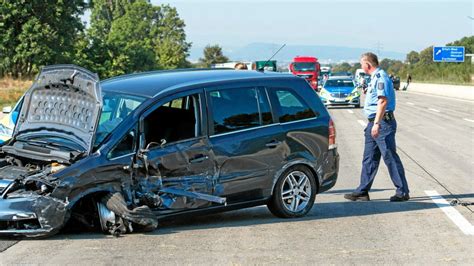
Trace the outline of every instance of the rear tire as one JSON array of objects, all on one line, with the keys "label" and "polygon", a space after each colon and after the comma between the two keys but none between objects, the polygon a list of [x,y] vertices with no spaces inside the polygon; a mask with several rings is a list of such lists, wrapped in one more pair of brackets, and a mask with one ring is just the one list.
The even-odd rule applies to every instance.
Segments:
[{"label": "rear tire", "polygon": [[360,108],[360,103],[353,106],[356,108]]},{"label": "rear tire", "polygon": [[307,214],[314,204],[317,188],[315,178],[311,171],[306,166],[295,166],[284,171],[278,180],[275,186],[272,197],[267,205],[269,209],[275,216],[283,218],[290,218],[301,217]]}]

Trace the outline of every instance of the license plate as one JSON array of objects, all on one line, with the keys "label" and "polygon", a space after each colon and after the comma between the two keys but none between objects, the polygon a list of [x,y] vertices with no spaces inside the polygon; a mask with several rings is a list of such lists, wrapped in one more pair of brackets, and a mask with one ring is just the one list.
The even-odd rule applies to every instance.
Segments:
[{"label": "license plate", "polygon": [[345,102],[345,99],[335,99],[335,102]]}]

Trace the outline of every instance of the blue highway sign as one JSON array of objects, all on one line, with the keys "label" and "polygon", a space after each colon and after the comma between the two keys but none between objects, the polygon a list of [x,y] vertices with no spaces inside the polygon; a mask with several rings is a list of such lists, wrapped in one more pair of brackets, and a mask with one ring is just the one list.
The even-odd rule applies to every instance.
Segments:
[{"label": "blue highway sign", "polygon": [[436,62],[464,62],[465,53],[465,49],[464,47],[456,46],[444,46],[442,47],[433,47],[433,61]]}]

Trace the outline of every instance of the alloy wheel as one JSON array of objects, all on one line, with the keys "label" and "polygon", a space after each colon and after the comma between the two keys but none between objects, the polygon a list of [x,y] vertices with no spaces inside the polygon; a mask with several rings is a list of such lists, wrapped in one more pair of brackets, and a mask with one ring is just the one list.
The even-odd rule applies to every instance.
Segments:
[{"label": "alloy wheel", "polygon": [[305,208],[308,204],[312,194],[312,190],[310,181],[308,176],[304,173],[300,171],[291,171],[285,178],[281,187],[281,199],[285,208],[289,211],[293,213],[299,212]]}]

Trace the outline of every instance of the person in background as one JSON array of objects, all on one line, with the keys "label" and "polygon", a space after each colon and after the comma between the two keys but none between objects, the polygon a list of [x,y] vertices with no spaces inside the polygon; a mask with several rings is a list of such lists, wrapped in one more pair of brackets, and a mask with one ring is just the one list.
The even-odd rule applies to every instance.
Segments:
[{"label": "person in background", "polygon": [[241,62],[240,62],[236,64],[235,63],[234,69],[237,70],[248,70],[247,65]]},{"label": "person in background", "polygon": [[412,78],[410,74],[408,73],[407,75],[407,79],[405,87],[404,86],[403,90],[407,90],[408,87],[412,80]]}]

